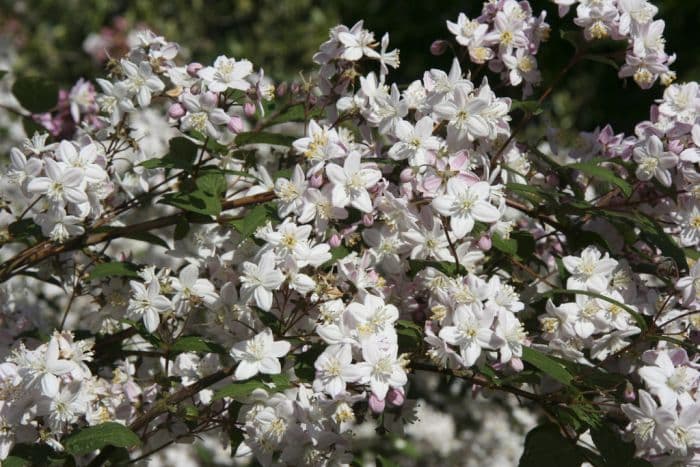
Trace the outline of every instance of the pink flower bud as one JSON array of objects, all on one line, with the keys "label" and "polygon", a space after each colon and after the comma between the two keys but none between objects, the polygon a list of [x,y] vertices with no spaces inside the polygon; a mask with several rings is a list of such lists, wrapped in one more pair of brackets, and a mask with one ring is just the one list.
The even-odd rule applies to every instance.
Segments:
[{"label": "pink flower bud", "polygon": [[288,88],[288,84],[285,82],[281,82],[277,87],[275,92],[277,96],[278,97],[282,97],[286,95]]},{"label": "pink flower bud", "polygon": [[492,242],[490,237],[485,235],[480,238],[479,239],[477,243],[479,248],[483,251],[488,251],[490,250],[492,246]]},{"label": "pink flower bud", "polygon": [[168,112],[169,117],[173,118],[174,119],[178,119],[185,115],[186,114],[186,110],[179,102],[173,104],[169,107]]},{"label": "pink flower bud", "polygon": [[514,371],[519,372],[523,370],[524,369],[524,365],[521,359],[519,358],[513,357],[509,362],[511,367]]},{"label": "pink flower bud", "polygon": [[340,236],[337,234],[333,234],[329,240],[329,244],[332,248],[336,248],[340,246],[342,241]]},{"label": "pink flower bud", "polygon": [[414,180],[414,176],[413,169],[411,168],[406,168],[400,172],[400,179],[402,183],[406,183],[410,182]]},{"label": "pink flower bud", "polygon": [[627,383],[624,392],[623,396],[627,402],[632,402],[636,400],[636,395],[634,389],[634,387],[629,383]]},{"label": "pink flower bud", "polygon": [[391,406],[399,407],[403,405],[405,401],[405,396],[404,392],[402,388],[390,388],[387,394],[386,400]]},{"label": "pink flower bud", "polygon": [[233,133],[239,133],[244,130],[243,129],[243,122],[242,120],[239,116],[236,115],[232,116],[227,125],[228,130],[232,132]]},{"label": "pink flower bud", "polygon": [[292,93],[294,94],[298,94],[301,88],[300,89],[300,84],[296,82],[293,82],[290,88]]},{"label": "pink flower bud", "polygon": [[246,102],[243,107],[244,108],[244,112],[246,116],[251,117],[255,115],[256,109],[254,104],[250,102]]},{"label": "pink flower bud", "polygon": [[430,49],[430,53],[435,56],[439,56],[443,54],[444,54],[447,49],[448,45],[447,41],[443,40],[436,40],[431,44]]},{"label": "pink flower bud", "polygon": [[192,77],[197,77],[198,72],[203,68],[202,64],[197,62],[193,62],[189,64],[188,64],[186,68],[186,72]]},{"label": "pink flower bud", "polygon": [[362,221],[364,226],[369,227],[373,225],[374,221],[374,219],[372,215],[368,213],[364,213],[362,217]]},{"label": "pink flower bud", "polygon": [[545,179],[545,183],[550,187],[557,187],[559,184],[560,180],[558,175],[554,174],[548,174]]},{"label": "pink flower bud", "polygon": [[211,91],[207,91],[204,95],[202,101],[203,104],[207,106],[213,107],[217,105],[218,103],[218,97],[219,97],[217,93]]},{"label": "pink flower bud", "polygon": [[309,183],[311,187],[316,188],[320,188],[323,184],[323,178],[322,174],[320,172],[313,174],[309,179]]},{"label": "pink flower bud", "polygon": [[386,400],[380,400],[373,392],[369,398],[368,403],[371,410],[376,414],[380,414],[384,411],[386,404]]}]

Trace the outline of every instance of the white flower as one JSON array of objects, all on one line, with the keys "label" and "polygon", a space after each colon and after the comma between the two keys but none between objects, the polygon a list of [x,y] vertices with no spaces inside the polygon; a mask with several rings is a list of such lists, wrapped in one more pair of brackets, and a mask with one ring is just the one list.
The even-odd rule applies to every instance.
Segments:
[{"label": "white flower", "polygon": [[278,216],[283,219],[293,213],[299,215],[300,209],[304,204],[303,197],[308,186],[308,182],[300,165],[296,165],[290,180],[283,178],[278,178],[275,182],[274,191],[279,200],[278,205]]},{"label": "white flower", "polygon": [[314,366],[316,370],[316,378],[313,383],[315,391],[325,391],[334,398],[345,391],[347,382],[352,382],[355,375],[351,368],[352,358],[352,351],[350,345],[343,344],[329,346],[316,360]]},{"label": "white flower", "polygon": [[663,150],[663,144],[657,136],[651,135],[643,146],[636,147],[633,151],[633,158],[638,164],[635,174],[639,180],[647,181],[654,177],[664,186],[671,186],[672,182],[672,177],[669,169],[676,167],[678,163],[678,156],[672,153]]},{"label": "white flower", "polygon": [[419,119],[414,128],[409,122],[402,120],[397,123],[395,127],[395,132],[399,142],[396,143],[389,149],[388,156],[393,159],[398,160],[408,159],[410,166],[421,166],[427,163],[426,151],[437,151],[441,143],[439,138],[432,136],[433,127],[434,121],[428,116]]},{"label": "white flower", "polygon": [[398,319],[399,315],[398,309],[394,305],[386,304],[382,298],[371,294],[366,294],[362,304],[355,302],[348,305],[347,310],[357,322],[358,331],[362,334],[366,335],[379,333],[388,329],[393,329],[393,323]]},{"label": "white flower", "polygon": [[65,162],[68,166],[83,170],[85,180],[89,183],[98,183],[108,179],[108,175],[102,167],[95,163],[97,156],[97,149],[94,143],[83,146],[78,152],[72,143],[64,140],[59,145],[56,154],[61,161]]},{"label": "white flower", "polygon": [[225,113],[222,108],[217,107],[218,99],[214,93],[210,92],[204,92],[197,96],[187,92],[182,95],[182,102],[187,110],[187,114],[182,119],[182,129],[185,131],[192,129],[215,139],[220,139],[222,136],[222,127],[228,123],[231,117]]},{"label": "white flower", "polygon": [[84,190],[84,176],[82,170],[75,168],[69,168],[65,163],[57,162],[52,159],[46,158],[45,165],[46,177],[39,177],[35,178],[28,183],[27,190],[31,193],[45,195],[51,202],[62,204],[68,202],[79,204],[85,203],[89,200]]},{"label": "white flower", "polygon": [[563,263],[568,272],[572,274],[567,281],[567,289],[585,289],[597,292],[604,291],[607,287],[613,272],[617,266],[618,262],[610,257],[607,252],[601,258],[601,253],[597,248],[589,246],[582,251],[580,257],[570,256],[563,257]]},{"label": "white flower", "polygon": [[373,33],[364,29],[358,29],[357,31],[347,32],[341,32],[338,36],[339,41],[345,46],[342,56],[343,59],[351,61],[356,61],[361,59],[363,55],[372,58],[379,58],[379,55],[373,48],[376,44]]},{"label": "white flower", "polygon": [[276,258],[274,252],[269,252],[261,256],[258,264],[247,262],[243,262],[243,274],[240,279],[241,281],[241,294],[244,302],[247,303],[253,296],[258,307],[265,311],[269,311],[272,307],[273,291],[279,289],[285,278],[281,271],[277,270],[275,267]]},{"label": "white flower", "polygon": [[149,282],[148,287],[137,281],[131,281],[132,297],[129,301],[127,312],[133,316],[142,318],[145,327],[147,331],[152,333],[157,329],[160,322],[160,314],[172,308],[171,302],[164,296],[160,294],[160,287],[157,280],[153,280]]},{"label": "white flower", "polygon": [[349,204],[354,207],[364,212],[372,212],[372,202],[367,189],[373,187],[381,178],[381,172],[375,169],[367,168],[362,168],[360,152],[352,152],[347,157],[342,168],[336,164],[329,164],[326,168],[326,173],[333,185],[332,198],[333,206],[343,208]]},{"label": "white flower", "polygon": [[244,79],[252,73],[253,67],[251,62],[245,59],[237,61],[233,58],[228,58],[222,55],[215,60],[213,67],[208,67],[201,69],[197,75],[205,80],[209,90],[216,92],[222,92],[228,89],[237,89],[243,91],[248,90],[252,85]]},{"label": "white flower", "polygon": [[490,223],[496,222],[501,216],[501,212],[494,206],[489,203],[490,191],[490,185],[486,182],[480,181],[468,187],[463,181],[453,177],[447,183],[447,193],[434,198],[431,205],[439,213],[450,218],[450,227],[455,236],[460,239],[472,231],[475,221]]},{"label": "white flower", "polygon": [[351,366],[348,375],[352,380],[365,384],[369,383],[372,393],[380,400],[384,400],[390,387],[397,388],[403,387],[407,381],[407,376],[403,367],[401,364],[401,360],[397,358],[398,346],[394,344],[382,349],[375,339],[369,339],[363,343],[362,350],[362,354],[364,361]]},{"label": "white flower", "polygon": [[122,60],[121,63],[123,72],[126,76],[126,80],[123,83],[131,94],[136,96],[137,101],[140,107],[146,107],[150,104],[152,93],[162,91],[165,87],[164,83],[155,75],[154,75],[150,64],[145,61],[137,65],[127,60]]},{"label": "white flower", "polygon": [[454,326],[447,326],[442,328],[439,333],[439,337],[450,344],[459,346],[464,367],[471,367],[477,361],[483,349],[497,349],[505,345],[505,340],[494,333],[491,327],[494,320],[494,312],[485,308],[475,312],[473,308],[459,306],[454,314]]},{"label": "white flower", "polygon": [[490,124],[485,115],[490,103],[486,100],[469,94],[470,89],[464,86],[458,86],[453,93],[453,99],[439,104],[434,107],[434,112],[438,118],[449,121],[448,130],[456,136],[458,140],[473,140],[477,138],[490,137],[494,135]]},{"label": "white flower", "polygon": [[216,302],[219,299],[214,286],[209,280],[203,278],[199,278],[199,268],[195,264],[191,264],[181,269],[178,280],[174,281],[173,287],[177,292],[172,299],[180,313],[189,305],[198,305],[201,303],[211,308]]},{"label": "white flower", "polygon": [[281,366],[278,358],[284,357],[290,351],[291,345],[288,341],[274,341],[271,329],[266,327],[263,331],[250,339],[235,344],[231,350],[230,354],[235,360],[239,362],[234,374],[235,379],[240,380],[247,379],[259,373],[270,374],[279,374],[281,371]]}]

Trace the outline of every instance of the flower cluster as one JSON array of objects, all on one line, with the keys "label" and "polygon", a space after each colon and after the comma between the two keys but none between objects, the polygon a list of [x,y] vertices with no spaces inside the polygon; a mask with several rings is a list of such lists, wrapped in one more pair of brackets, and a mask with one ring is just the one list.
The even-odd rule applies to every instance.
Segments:
[{"label": "flower cluster", "polygon": [[[1,211],[0,322],[0,459],[23,457],[28,444],[43,443],[54,459],[93,465],[146,458],[176,443],[223,439],[232,456],[251,456],[262,465],[338,465],[366,458],[356,443],[369,428],[397,442],[373,441],[376,452],[400,451],[404,436],[430,446],[424,423],[405,429],[419,413],[438,421],[451,435],[443,446],[432,446],[443,460],[456,451],[454,433],[480,440],[458,418],[467,392],[515,396],[531,410],[558,422],[538,426],[526,440],[525,457],[548,451],[537,442],[556,440],[576,459],[609,457],[609,446],[618,443],[625,466],[638,456],[658,465],[697,463],[700,452],[698,343],[700,294],[700,189],[700,100],[697,83],[670,85],[632,136],[614,133],[611,127],[580,135],[582,143],[571,148],[553,138],[532,147],[517,135],[537,112],[530,112],[511,130],[511,99],[498,96],[488,79],[455,57],[449,70],[431,69],[406,86],[390,82],[389,68],[399,67],[398,52],[359,24],[335,27],[315,57],[320,73],[305,82],[275,85],[247,59],[220,56],[210,65],[181,62],[178,45],[144,31],[126,55],[111,62],[110,76],[94,85],[82,80],[58,109],[48,106],[48,120],[70,118],[74,125],[58,132],[38,133],[10,151],[10,166],[0,179],[5,209]],[[447,24],[478,68],[486,62],[513,86],[524,80],[526,92],[539,80],[535,56],[549,26],[524,1],[486,1],[480,18]],[[646,2],[580,2],[577,20],[591,37],[627,37],[644,42],[656,10]],[[505,417],[468,416],[504,432]],[[533,426],[535,417],[515,412],[521,426]],[[493,457],[513,461],[517,452]],[[635,56],[653,51],[633,46]]]},{"label": "flower cluster", "polygon": [[609,38],[615,40],[625,40],[628,44],[624,66],[618,71],[621,78],[631,77],[643,89],[649,89],[659,78],[664,85],[668,85],[675,80],[675,74],[669,67],[676,59],[675,54],[668,55],[665,51],[665,39],[663,35],[665,24],[663,20],[653,20],[658,11],[657,7],[647,0],[554,0],[559,6],[560,16],[566,15],[570,7],[576,5],[576,17],[573,22],[583,29],[585,37],[589,41]]},{"label": "flower cluster", "polygon": [[536,57],[540,44],[548,39],[550,30],[549,25],[545,22],[546,12],[542,11],[536,18],[528,1],[505,0],[501,2],[485,2],[480,17],[470,20],[464,13],[460,13],[456,22],[447,21],[447,28],[455,37],[458,44],[467,49],[471,62],[481,65],[488,63],[489,69],[500,74],[504,82],[512,86],[523,85],[523,91],[526,96],[532,94],[532,88],[540,83],[541,77]]}]

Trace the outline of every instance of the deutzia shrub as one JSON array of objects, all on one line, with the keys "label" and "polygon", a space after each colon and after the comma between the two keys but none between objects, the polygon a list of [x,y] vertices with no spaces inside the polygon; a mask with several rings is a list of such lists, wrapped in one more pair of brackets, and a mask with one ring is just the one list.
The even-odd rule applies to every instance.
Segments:
[{"label": "deutzia shrub", "polygon": [[[49,80],[17,76],[12,89],[29,138],[11,150],[0,179],[3,196],[0,283],[0,457],[5,465],[122,465],[157,456],[200,438],[221,446],[235,461],[271,465],[347,465],[367,462],[458,463],[455,421],[463,414],[500,434],[518,424],[532,428],[514,456],[483,445],[501,464],[577,466],[700,465],[700,168],[700,95],[697,82],[674,84],[656,7],[647,0],[555,0],[563,16],[572,7],[576,14],[564,38],[576,46],[570,62],[551,83],[543,81],[537,56],[551,34],[544,14],[523,0],[485,1],[480,17],[447,21],[455,57],[449,70],[430,69],[410,83],[392,83],[391,72],[400,65],[399,52],[361,23],[334,27],[314,58],[318,71],[297,83],[274,83],[253,60],[221,55],[208,65],[180,60],[179,45],[144,30],[128,54],[110,59],[105,77],[60,91]],[[625,58],[618,75],[646,89],[660,81],[657,101],[632,135],[616,134],[610,126],[581,135],[585,144],[571,147],[553,139],[533,141],[523,135],[563,75],[582,72],[581,60],[613,60],[596,54],[595,42],[612,39]],[[429,427],[415,425],[416,413],[450,435],[436,444]],[[485,413],[483,395],[500,402],[492,417]],[[422,457],[419,448],[431,445],[439,460]],[[437,41],[432,52],[443,53],[449,44]]]}]

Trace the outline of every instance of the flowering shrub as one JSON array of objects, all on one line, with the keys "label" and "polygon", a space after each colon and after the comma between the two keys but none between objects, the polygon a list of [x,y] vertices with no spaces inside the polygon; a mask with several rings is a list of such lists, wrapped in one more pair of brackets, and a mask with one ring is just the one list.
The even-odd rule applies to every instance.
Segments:
[{"label": "flowering shrub", "polygon": [[[700,379],[697,344],[700,340],[700,184],[700,102],[697,83],[675,84],[655,7],[646,0],[556,0],[562,15],[576,3],[575,30],[562,33],[575,47],[570,62],[544,90],[536,56],[551,33],[545,17],[523,0],[486,1],[481,16],[446,23],[456,42],[437,41],[431,48],[436,55],[451,46],[456,56],[449,71],[431,69],[407,86],[389,82],[391,69],[399,67],[399,52],[359,24],[334,27],[314,58],[319,73],[299,83],[274,85],[251,60],[220,56],[210,65],[178,61],[179,46],[145,30],[129,53],[108,63],[108,77],[61,91],[44,79],[17,77],[12,90],[21,107],[15,111],[38,132],[10,152],[10,165],[1,179],[5,202],[3,212],[0,395],[0,456],[4,465],[45,464],[51,461],[94,466],[138,461],[212,432],[236,459],[253,457],[260,465],[331,465],[367,461],[390,465],[392,451],[377,445],[361,451],[363,424],[373,420],[377,435],[423,439],[431,436],[412,427],[415,391],[432,379],[496,397],[510,395],[543,418],[527,435],[519,465],[601,466],[700,465]],[[626,57],[618,75],[649,89],[657,80],[668,87],[632,135],[616,134],[610,126],[582,135],[583,144],[570,148],[553,135],[543,141],[523,141],[520,132],[535,119],[557,82],[583,59],[617,63],[594,48],[602,38],[612,39]],[[540,96],[536,101],[498,97],[504,86]],[[421,417],[438,419],[421,405]]]}]

